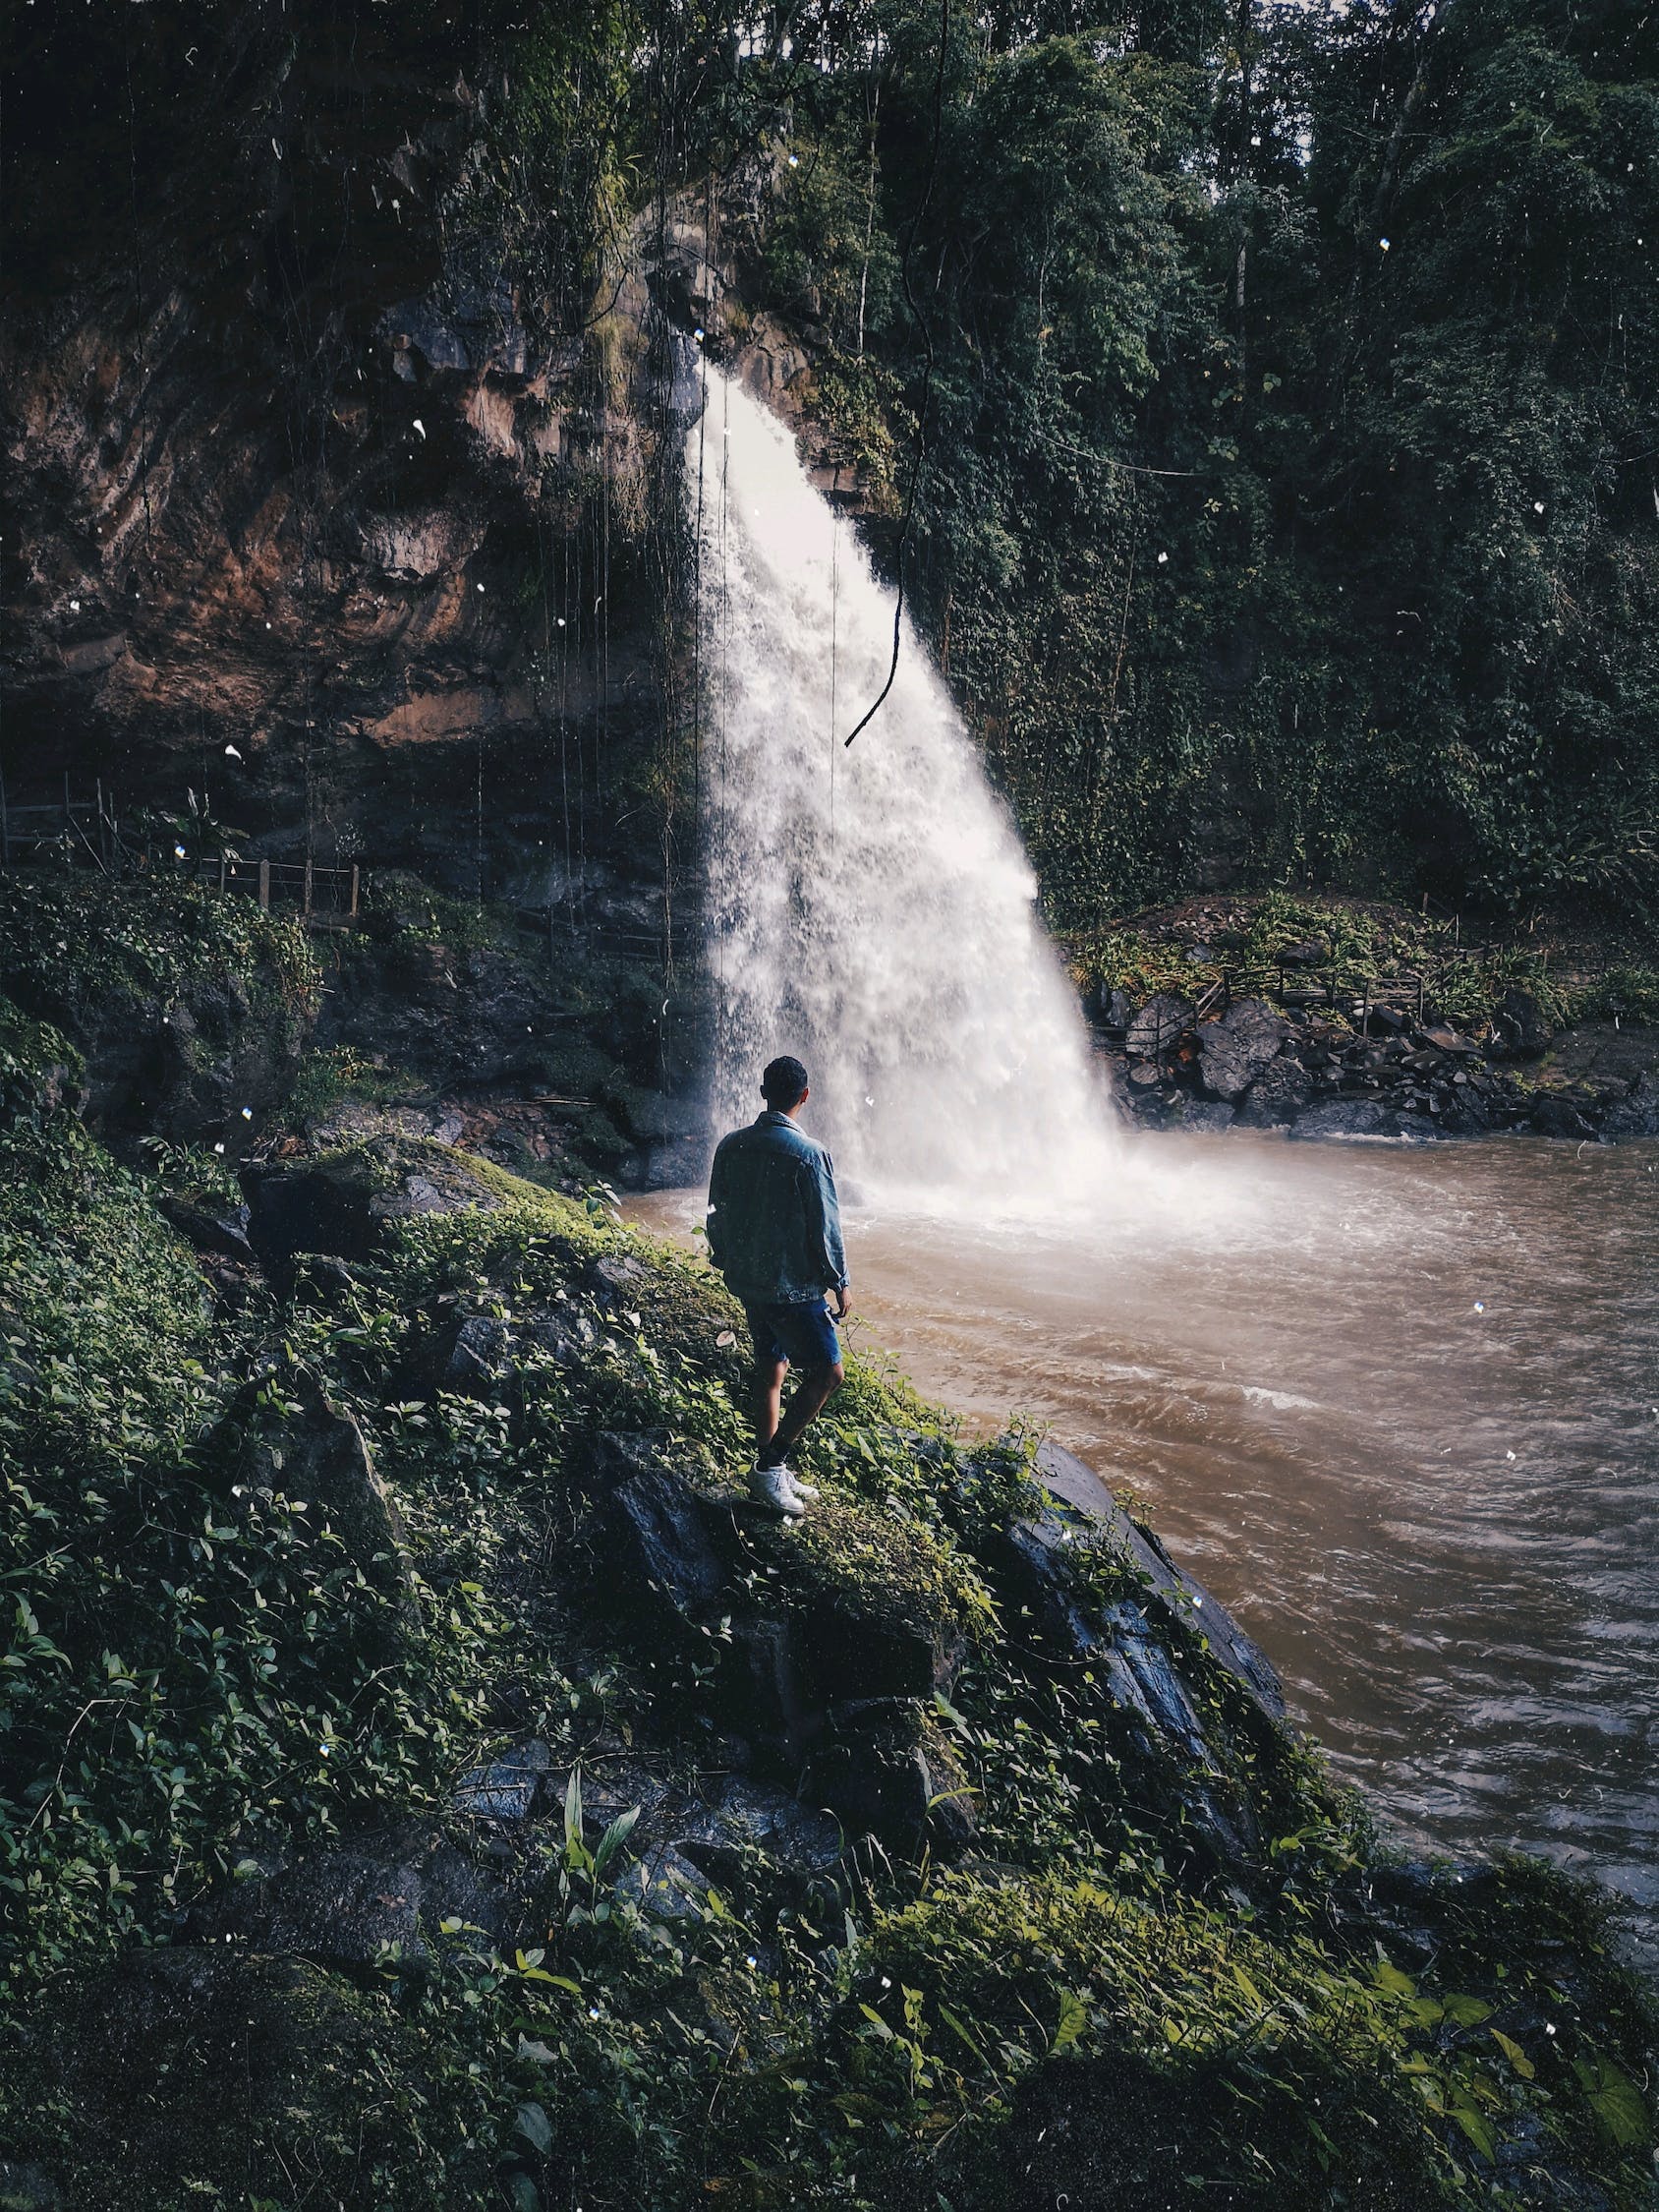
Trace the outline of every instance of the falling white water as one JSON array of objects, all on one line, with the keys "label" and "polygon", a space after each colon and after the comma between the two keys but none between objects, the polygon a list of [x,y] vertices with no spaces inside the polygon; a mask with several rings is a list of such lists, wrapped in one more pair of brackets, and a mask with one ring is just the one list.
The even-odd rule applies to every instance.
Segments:
[{"label": "falling white water", "polygon": [[754,1116],[764,1063],[791,1051],[807,1064],[814,1093],[805,1120],[831,1146],[843,1175],[867,1185],[953,1193],[980,1203],[1072,1200],[1102,1188],[1116,1153],[1110,1111],[1075,1003],[1034,910],[1036,884],[1014,829],[991,789],[945,688],[907,622],[889,697],[849,751],[842,741],[882,689],[892,650],[892,591],[878,584],[851,526],[811,486],[788,432],[735,381],[710,369],[705,418],[689,435],[689,464],[700,526],[710,957],[719,1005],[713,1102],[721,1128]]}]

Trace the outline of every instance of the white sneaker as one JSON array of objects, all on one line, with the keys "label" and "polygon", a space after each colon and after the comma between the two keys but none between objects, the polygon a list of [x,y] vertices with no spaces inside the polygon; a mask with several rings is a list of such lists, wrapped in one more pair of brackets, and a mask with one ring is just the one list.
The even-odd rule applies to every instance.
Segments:
[{"label": "white sneaker", "polygon": [[798,1495],[790,1480],[789,1472],[785,1466],[762,1467],[758,1463],[749,1476],[749,1493],[758,1502],[786,1517],[799,1518],[805,1516],[806,1502]]},{"label": "white sneaker", "polygon": [[774,1467],[785,1479],[787,1485],[797,1498],[805,1502],[815,1502],[821,1495],[818,1487],[803,1480],[787,1462],[775,1462]]}]

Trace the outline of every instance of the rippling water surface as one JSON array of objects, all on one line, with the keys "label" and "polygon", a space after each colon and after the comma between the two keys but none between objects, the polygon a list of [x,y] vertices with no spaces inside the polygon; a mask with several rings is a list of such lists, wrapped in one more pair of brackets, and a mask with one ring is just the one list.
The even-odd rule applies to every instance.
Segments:
[{"label": "rippling water surface", "polygon": [[[1406,1150],[1160,1137],[1128,1148],[1117,1191],[1059,1212],[995,1215],[875,1193],[845,1213],[859,1335],[896,1352],[922,1390],[983,1426],[1028,1412],[1108,1478],[1137,1489],[1161,1533],[1273,1656],[1306,1723],[1408,1843],[1460,1852],[1518,1844],[1598,1876],[1630,1900],[1649,1963],[1659,1949],[1659,1146],[1573,1147],[1528,1140]],[[700,1193],[637,1200],[636,1217],[680,1236],[701,1216]]]}]

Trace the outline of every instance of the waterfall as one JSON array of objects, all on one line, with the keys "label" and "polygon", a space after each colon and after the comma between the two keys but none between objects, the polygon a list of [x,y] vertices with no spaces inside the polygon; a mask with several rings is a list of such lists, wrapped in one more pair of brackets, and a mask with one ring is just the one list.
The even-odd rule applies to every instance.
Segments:
[{"label": "waterfall", "polygon": [[1111,1113],[1073,996],[1035,911],[1036,882],[1017,836],[921,642],[905,623],[892,692],[850,751],[841,742],[883,686],[892,648],[892,593],[880,585],[850,525],[811,485],[788,431],[736,382],[710,366],[706,414],[689,435],[688,459],[700,536],[707,933],[717,1009],[713,1100],[720,1128],[754,1117],[764,1063],[791,1051],[808,1065],[813,1092],[804,1123],[830,1145],[842,1175],[866,1186],[950,1193],[977,1203],[1054,1199],[1099,1187],[1115,1156]]}]

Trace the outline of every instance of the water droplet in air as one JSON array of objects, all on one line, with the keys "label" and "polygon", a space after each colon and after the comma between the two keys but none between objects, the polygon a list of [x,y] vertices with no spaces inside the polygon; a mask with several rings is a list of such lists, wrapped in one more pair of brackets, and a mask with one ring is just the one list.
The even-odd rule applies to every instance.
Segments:
[{"label": "water droplet in air", "polygon": [[241,1109],[241,1117],[246,1121],[251,1121],[253,1117],[253,1108],[246,1106]]},{"label": "water droplet in air", "polygon": [[1545,512],[1545,503],[1541,501],[1533,501],[1534,512],[1541,515]]},{"label": "water droplet in air", "polygon": [[225,756],[239,760],[244,757],[233,742],[227,742],[224,748]]},{"label": "water droplet in air", "polygon": [[791,168],[795,168],[799,166],[798,156],[792,153],[788,157],[788,164]]},{"label": "water droplet in air", "polygon": [[412,428],[425,439],[427,435],[423,421],[419,418],[414,418]]},{"label": "water droplet in air", "polygon": [[175,857],[182,860],[186,857],[186,847],[181,844],[175,844],[174,850]]},{"label": "water droplet in air", "polygon": [[1513,1449],[1506,1451],[1506,1457],[1507,1461],[1514,1462],[1516,1456],[1514,1450]]},{"label": "water droplet in air", "polygon": [[1161,565],[1166,564],[1169,559],[1169,555],[1167,552],[1160,552],[1157,556],[1157,563]]},{"label": "water droplet in air", "polygon": [[77,599],[72,599],[70,602],[71,611],[77,612],[81,611],[81,602]]},{"label": "water droplet in air", "polygon": [[1484,1303],[1477,1301],[1474,1305],[1474,1310],[1477,1313],[1484,1312],[1485,1309]]},{"label": "water droplet in air", "polygon": [[1381,237],[1379,241],[1380,250],[1386,253],[1390,250],[1391,243],[1388,237]]}]

